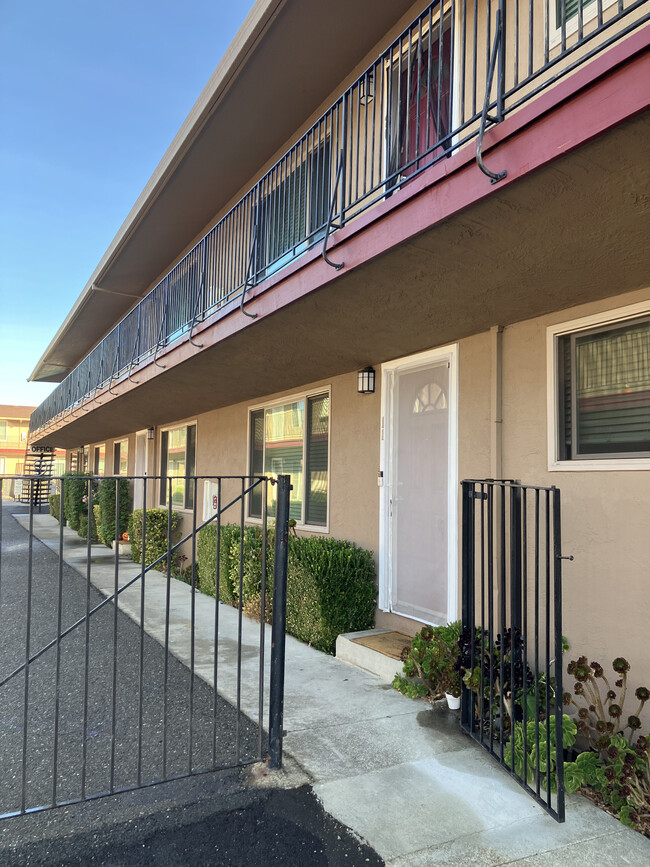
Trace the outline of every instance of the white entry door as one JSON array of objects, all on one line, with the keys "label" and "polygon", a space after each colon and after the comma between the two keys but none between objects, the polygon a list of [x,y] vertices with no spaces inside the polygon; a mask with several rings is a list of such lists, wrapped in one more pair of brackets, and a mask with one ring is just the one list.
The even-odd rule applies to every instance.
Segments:
[{"label": "white entry door", "polygon": [[383,480],[380,576],[380,605],[383,609],[427,623],[443,623],[457,618],[457,396],[457,348],[452,346],[399,360],[383,366],[383,423],[382,464]]}]

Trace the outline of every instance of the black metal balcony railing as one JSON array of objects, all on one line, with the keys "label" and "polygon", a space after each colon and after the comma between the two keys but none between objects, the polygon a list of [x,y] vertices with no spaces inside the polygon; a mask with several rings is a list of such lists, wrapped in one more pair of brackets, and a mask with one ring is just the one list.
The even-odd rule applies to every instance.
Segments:
[{"label": "black metal balcony railing", "polygon": [[31,415],[30,432],[40,429],[118,379],[186,333],[191,338],[196,324],[239,296],[243,310],[246,291],[318,243],[326,243],[327,236],[427,168],[474,139],[481,143],[485,123],[500,119],[649,19],[648,0],[480,0],[436,0],[389,46],[298,141],[90,353]]}]

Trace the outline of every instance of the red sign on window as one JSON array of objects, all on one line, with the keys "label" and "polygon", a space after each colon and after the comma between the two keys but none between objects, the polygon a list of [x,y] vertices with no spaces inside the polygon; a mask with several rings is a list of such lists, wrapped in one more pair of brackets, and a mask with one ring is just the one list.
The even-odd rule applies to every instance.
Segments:
[{"label": "red sign on window", "polygon": [[218,508],[218,499],[217,495],[213,495],[212,500],[212,506],[213,510],[217,510]]}]

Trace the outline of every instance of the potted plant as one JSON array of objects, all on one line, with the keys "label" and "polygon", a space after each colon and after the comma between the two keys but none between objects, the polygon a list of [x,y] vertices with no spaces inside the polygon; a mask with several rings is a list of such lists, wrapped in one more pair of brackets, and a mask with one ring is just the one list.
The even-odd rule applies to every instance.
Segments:
[{"label": "potted plant", "polygon": [[462,629],[459,620],[442,626],[425,626],[412,640],[410,648],[406,647],[402,656],[404,675],[396,675],[392,686],[411,698],[423,697],[432,702],[440,699],[446,695],[450,707],[458,707],[461,693],[461,674],[459,664],[459,655],[458,640]]}]

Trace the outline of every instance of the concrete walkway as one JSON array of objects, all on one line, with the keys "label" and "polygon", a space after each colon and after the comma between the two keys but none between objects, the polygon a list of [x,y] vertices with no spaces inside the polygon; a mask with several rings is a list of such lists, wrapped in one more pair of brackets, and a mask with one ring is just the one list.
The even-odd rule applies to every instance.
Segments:
[{"label": "concrete walkway", "polygon": [[[268,775],[268,784],[292,786],[310,782],[327,811],[367,841],[391,867],[427,867],[441,864],[478,865],[600,865],[650,865],[650,842],[579,796],[567,797],[567,821],[560,825],[544,813],[478,745],[460,731],[457,714],[440,705],[433,707],[405,698],[376,677],[287,637],[285,689],[285,771]],[[236,687],[234,675],[237,643],[237,612],[220,604],[219,659],[219,693],[232,702]],[[244,622],[242,708],[252,718],[257,718],[259,623]],[[189,662],[191,589],[174,580],[171,599],[171,650],[181,661]],[[215,600],[197,593],[195,631],[198,674],[211,684]],[[165,576],[148,572],[146,579],[145,629],[159,641],[164,633]],[[94,585],[105,594],[113,591],[114,557],[106,547],[93,545],[91,577]],[[69,565],[86,575],[86,543],[70,530],[64,530],[64,558]],[[34,516],[34,535],[58,553],[59,525],[52,517]],[[120,595],[120,609],[138,622],[140,617],[140,581]],[[120,586],[138,574],[139,566],[120,560]],[[270,629],[266,630],[267,662],[270,654]],[[26,515],[15,515],[23,527],[28,524]]]}]

